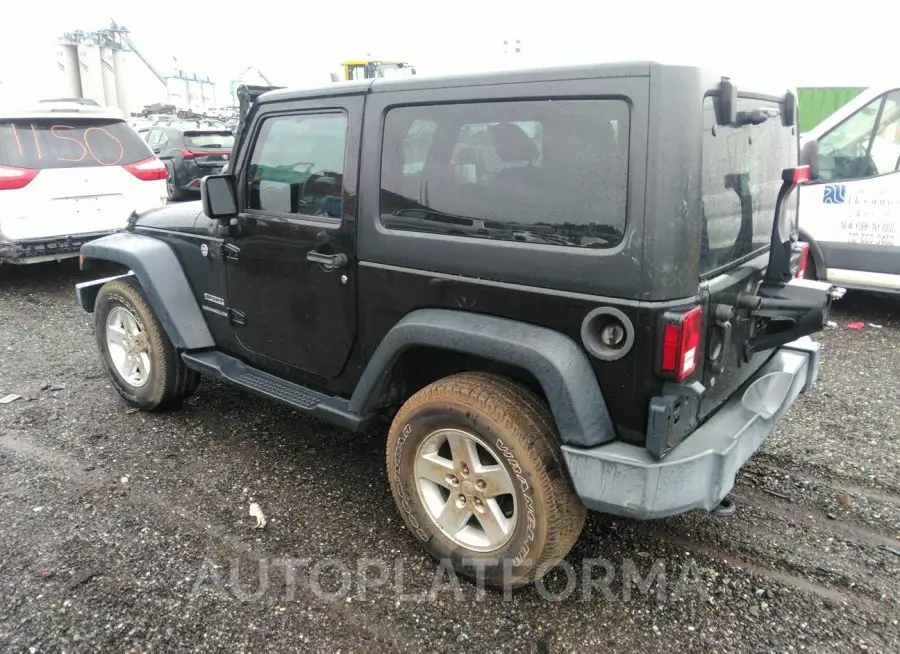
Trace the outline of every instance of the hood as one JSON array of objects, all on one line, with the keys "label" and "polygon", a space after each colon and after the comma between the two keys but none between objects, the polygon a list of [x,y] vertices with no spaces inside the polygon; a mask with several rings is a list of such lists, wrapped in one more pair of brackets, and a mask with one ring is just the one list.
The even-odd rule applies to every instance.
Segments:
[{"label": "hood", "polygon": [[165,205],[137,214],[133,214],[129,222],[132,228],[146,227],[151,228],[185,232],[193,232],[197,218],[202,214],[202,205],[200,201],[192,201]]}]

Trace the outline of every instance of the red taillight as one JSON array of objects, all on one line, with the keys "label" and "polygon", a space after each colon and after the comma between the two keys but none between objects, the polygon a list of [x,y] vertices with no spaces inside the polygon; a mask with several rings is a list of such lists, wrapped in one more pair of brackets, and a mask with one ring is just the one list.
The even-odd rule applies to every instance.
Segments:
[{"label": "red taillight", "polygon": [[188,150],[181,149],[180,151],[182,155],[185,159],[192,159],[195,157],[196,153],[192,151]]},{"label": "red taillight", "polygon": [[152,157],[145,160],[130,164],[124,165],[123,168],[142,181],[148,181],[165,180],[167,177],[167,171],[165,166],[157,157]]},{"label": "red taillight", "polygon": [[797,278],[804,278],[805,276],[808,263],[809,251],[809,243],[805,242],[800,242],[795,245],[799,250],[799,262],[797,271],[794,276]]},{"label": "red taillight", "polygon": [[698,362],[703,313],[702,308],[698,306],[682,314],[667,314],[663,330],[663,339],[661,355],[661,371],[674,377],[675,381],[682,381],[696,370]]},{"label": "red taillight", "polygon": [[22,188],[29,184],[38,174],[39,170],[17,167],[0,165],[0,190],[13,190]]}]

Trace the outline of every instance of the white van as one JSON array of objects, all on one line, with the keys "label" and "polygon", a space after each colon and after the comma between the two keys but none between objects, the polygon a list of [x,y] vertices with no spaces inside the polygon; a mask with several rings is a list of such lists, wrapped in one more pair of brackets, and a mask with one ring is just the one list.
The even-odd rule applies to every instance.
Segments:
[{"label": "white van", "polygon": [[847,288],[900,293],[900,148],[900,87],[869,88],[807,133],[801,135],[800,163],[810,165],[811,182],[800,187],[799,204],[800,239],[809,242],[809,260],[806,269],[807,276],[835,283]]},{"label": "white van", "polygon": [[100,107],[62,102],[41,104],[34,109],[0,112],[0,263],[23,264],[78,256],[82,244],[86,241],[124,228],[130,215],[166,203],[166,170],[147,145],[120,115]]}]

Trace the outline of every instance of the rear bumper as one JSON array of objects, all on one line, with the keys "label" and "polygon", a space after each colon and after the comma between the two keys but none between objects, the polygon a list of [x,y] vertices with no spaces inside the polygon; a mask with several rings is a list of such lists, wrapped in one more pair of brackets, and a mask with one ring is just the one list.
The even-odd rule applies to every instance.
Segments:
[{"label": "rear bumper", "polygon": [[83,244],[95,239],[115,233],[121,230],[110,230],[83,234],[69,235],[46,238],[5,241],[0,240],[0,262],[16,264],[26,264],[60,260],[78,256]]},{"label": "rear bumper", "polygon": [[577,493],[589,509],[636,518],[660,518],[695,509],[713,510],[732,489],[737,471],[757,451],[798,396],[812,386],[818,377],[819,363],[819,345],[806,336],[783,347],[729,400],[709,419],[661,460],[654,459],[644,447],[618,442],[587,448],[563,446],[563,454]]}]

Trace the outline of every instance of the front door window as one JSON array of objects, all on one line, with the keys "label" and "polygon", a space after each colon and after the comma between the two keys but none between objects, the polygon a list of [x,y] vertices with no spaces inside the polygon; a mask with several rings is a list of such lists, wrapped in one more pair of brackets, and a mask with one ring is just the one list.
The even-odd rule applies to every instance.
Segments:
[{"label": "front door window", "polygon": [[248,209],[279,214],[302,215],[336,219],[341,218],[341,203],[348,121],[344,113],[334,112],[273,117],[265,120],[253,151],[247,173],[248,195]]}]

